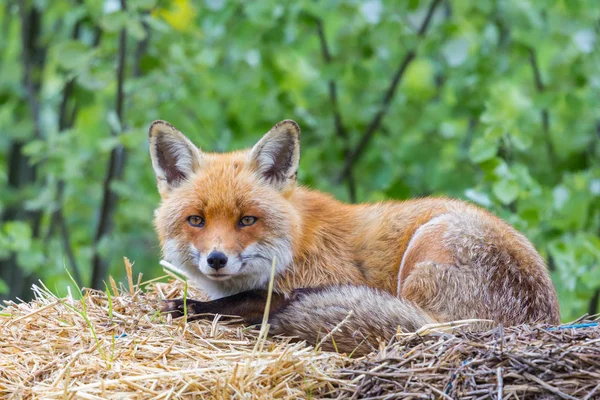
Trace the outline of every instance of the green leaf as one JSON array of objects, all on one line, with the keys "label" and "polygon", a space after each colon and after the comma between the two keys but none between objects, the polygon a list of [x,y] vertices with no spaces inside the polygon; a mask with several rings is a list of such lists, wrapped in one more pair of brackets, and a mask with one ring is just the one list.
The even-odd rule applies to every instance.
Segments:
[{"label": "green leaf", "polygon": [[487,140],[481,137],[475,139],[472,144],[469,150],[469,156],[471,160],[475,163],[480,163],[487,160],[492,159],[497,153],[499,144],[499,140]]},{"label": "green leaf", "polygon": [[156,6],[156,4],[158,0],[129,0],[127,4],[128,8],[134,10],[149,10]]},{"label": "green leaf", "polygon": [[495,183],[493,186],[493,193],[503,204],[507,205],[511,203],[516,200],[519,194],[519,187],[518,183],[514,180],[510,179],[505,179]]},{"label": "green leaf", "polygon": [[0,294],[5,294],[9,293],[9,288],[5,281],[4,280],[0,278]]},{"label": "green leaf", "polygon": [[408,67],[406,71],[405,76],[401,85],[403,89],[407,94],[410,97],[418,99],[429,99],[435,92],[434,72],[435,73],[433,64],[429,59],[420,58],[413,61]]},{"label": "green leaf", "polygon": [[492,202],[489,197],[486,193],[483,193],[474,189],[468,189],[464,193],[466,197],[476,203],[481,205],[485,207],[487,207],[491,206]]},{"label": "green leaf", "polygon": [[32,234],[31,227],[26,222],[18,221],[10,221],[3,224],[2,229],[3,237],[3,241],[6,247],[12,251],[28,251],[31,247],[31,242]]},{"label": "green leaf", "polygon": [[447,63],[452,67],[457,67],[463,64],[467,60],[469,51],[470,43],[468,39],[464,37],[458,37],[448,41],[442,49],[442,53],[445,58]]},{"label": "green leaf", "polygon": [[46,261],[42,247],[41,243],[35,240],[27,251],[21,251],[17,253],[17,262],[23,271],[30,274],[38,270],[43,267]]},{"label": "green leaf", "polygon": [[118,33],[122,29],[126,27],[129,21],[129,16],[124,12],[120,11],[116,11],[109,14],[104,15],[101,20],[100,24],[103,30],[110,33]]},{"label": "green leaf", "polygon": [[146,31],[138,18],[130,17],[127,26],[127,33],[133,37],[135,39],[139,41],[144,40],[147,35]]},{"label": "green leaf", "polygon": [[31,157],[32,162],[36,163],[45,157],[48,149],[47,146],[46,141],[42,140],[32,140],[26,145],[23,150],[25,154]]},{"label": "green leaf", "polygon": [[58,65],[67,70],[79,70],[87,66],[90,62],[94,53],[87,45],[79,41],[73,40],[69,40],[58,45],[56,49]]}]

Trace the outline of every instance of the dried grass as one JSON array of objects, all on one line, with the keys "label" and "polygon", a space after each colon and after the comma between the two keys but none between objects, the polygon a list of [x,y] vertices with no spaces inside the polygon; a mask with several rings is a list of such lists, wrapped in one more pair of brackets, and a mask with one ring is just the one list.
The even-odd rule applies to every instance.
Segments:
[{"label": "dried grass", "polygon": [[248,329],[234,322],[198,321],[187,324],[156,312],[161,299],[182,297],[186,289],[189,297],[202,299],[202,295],[171,274],[169,283],[156,281],[135,284],[129,265],[127,283],[118,286],[113,280],[104,292],[87,290],[81,301],[77,296],[57,297],[42,285],[34,287],[35,300],[28,303],[9,303],[0,312],[0,398],[77,398],[88,399],[111,398],[364,398],[379,399],[412,398],[478,399],[491,398],[542,398],[589,399],[600,398],[600,330],[596,323],[576,329],[553,329],[525,326],[495,329],[487,332],[467,332],[454,327],[467,321],[425,327],[420,334],[400,334],[394,342],[367,358],[351,359],[339,354],[317,351],[310,347],[283,339],[263,338],[258,330]]},{"label": "dried grass", "polygon": [[346,369],[336,376],[358,384],[351,388],[341,388],[340,398],[356,398],[385,399],[408,398],[483,399],[600,399],[600,332],[597,316],[562,328],[520,326],[494,329],[486,332],[470,332],[460,331],[451,333],[435,332],[425,337],[416,335],[402,336],[372,359],[359,360],[350,368]]},{"label": "dried grass", "polygon": [[[230,322],[202,321],[187,324],[156,313],[160,299],[182,297],[185,285],[178,278],[168,283],[154,282],[134,285],[130,273],[128,283],[119,287],[113,281],[108,292],[87,290],[82,301],[71,296],[58,298],[42,285],[34,287],[35,300],[29,303],[9,303],[0,312],[0,398],[154,398],[158,399],[181,398],[305,398],[316,394],[325,395],[346,382],[332,378],[333,373],[350,360],[336,353],[318,352],[300,343],[290,343],[286,340],[262,339],[261,346],[256,346],[259,332]],[[192,298],[202,298],[191,287],[188,294]]]}]

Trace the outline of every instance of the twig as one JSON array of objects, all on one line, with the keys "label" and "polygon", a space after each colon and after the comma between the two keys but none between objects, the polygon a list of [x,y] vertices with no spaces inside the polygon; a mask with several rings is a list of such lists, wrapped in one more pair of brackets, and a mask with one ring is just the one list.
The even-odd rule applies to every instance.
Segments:
[{"label": "twig", "polygon": [[64,301],[63,299],[59,299],[51,303],[46,305],[40,308],[35,310],[28,314],[22,316],[8,322],[10,323],[7,324],[11,325],[24,319],[26,319],[43,312],[50,308],[52,308],[60,304]]},{"label": "twig", "polygon": [[472,116],[469,119],[465,137],[461,144],[460,143],[461,152],[465,155],[467,154],[472,142],[474,132],[477,127],[478,121],[476,117]]},{"label": "twig", "polygon": [[[383,97],[381,106],[370,122],[362,136],[362,137],[355,149],[349,154],[338,178],[338,182],[348,178],[351,171],[354,165],[362,155],[362,154],[380,125],[389,108],[390,104],[393,99],[398,85],[410,64],[416,56],[416,48],[413,48],[406,54],[395,73]],[[425,36],[434,13],[437,7],[443,0],[433,0],[430,5],[422,24],[416,35],[421,38]]]},{"label": "twig", "polygon": [[70,240],[70,235],[63,212],[61,207],[58,214],[58,223],[60,227],[60,233],[63,245],[63,248],[66,254],[72,269],[75,279],[78,284],[82,284],[83,280],[80,270],[78,266],[74,252]]},{"label": "twig", "polygon": [[[351,152],[349,138],[345,127],[342,121],[341,113],[339,109],[336,81],[331,77],[328,82],[328,89],[330,101],[334,119],[334,123],[336,134],[343,142],[345,157],[349,157]],[[322,56],[326,64],[329,65],[332,63],[332,58],[327,41],[325,36],[322,19],[318,17],[315,17],[316,26],[320,44]],[[352,203],[356,202],[356,183],[352,171],[349,171],[347,179],[350,199]]]},{"label": "twig", "polygon": [[[550,162],[554,169],[557,165],[557,160],[550,133],[550,129],[549,112],[547,107],[543,107],[541,111],[542,127],[544,135],[547,154]],[[533,48],[529,48],[529,58],[533,73],[536,87],[539,94],[544,93],[546,89],[541,76],[535,50]]]},{"label": "twig", "polygon": [[600,384],[599,384],[595,386],[593,390],[588,393],[583,399],[583,400],[587,400],[591,399],[598,390],[599,388],[600,390]]},{"label": "twig", "polygon": [[503,398],[503,379],[502,372],[503,374],[503,369],[502,367],[498,367],[496,372],[497,378],[497,385],[498,389],[497,393],[497,398],[498,400],[502,400]]},{"label": "twig", "polygon": [[39,29],[41,29],[41,17],[40,13],[34,5],[28,12],[25,0],[19,0],[19,12],[21,19],[22,62],[23,64],[23,83],[26,89],[26,97],[34,122],[34,128],[35,138],[42,138],[42,132],[40,116],[40,108],[38,96],[40,85],[39,78],[36,78],[37,74],[33,71],[37,60],[37,67],[42,69],[45,59],[46,49],[37,46],[37,42],[39,35]]},{"label": "twig", "polygon": [[[76,78],[72,77],[65,85],[62,95],[59,111],[59,120],[58,125],[59,132],[64,130],[73,125],[75,114],[75,110],[71,113],[70,118],[67,111],[69,100],[75,85]],[[78,19],[73,28],[71,35],[71,40],[77,40],[79,37],[83,20],[83,18]],[[77,5],[81,5],[83,0],[76,0]]]},{"label": "twig", "polygon": [[[276,257],[273,257],[268,288],[267,293],[267,297],[265,305],[261,327],[258,338],[253,350],[253,356],[257,351],[261,353],[268,334],[270,328],[270,324],[268,322],[269,318],[272,299],[272,295],[274,286],[275,273],[276,267]],[[248,367],[249,363],[245,365]]]},{"label": "twig", "polygon": [[319,349],[326,341],[330,338],[352,317],[353,313],[354,310],[350,310],[344,319],[339,323],[329,332],[323,337],[315,347],[315,350]]},{"label": "twig", "polygon": [[142,75],[141,65],[141,61],[142,57],[146,54],[151,32],[147,23],[146,20],[142,20],[142,26],[146,33],[145,37],[139,42],[134,54],[133,72],[132,73],[134,78]]},{"label": "twig", "polygon": [[577,400],[577,398],[564,393],[555,387],[551,385],[550,385],[538,378],[524,371],[523,375],[524,377],[537,383],[544,388],[549,391],[564,399],[575,400]]},{"label": "twig", "polygon": [[419,336],[423,336],[428,335],[437,330],[441,330],[442,331],[456,328],[466,326],[473,323],[482,322],[494,322],[493,320],[483,319],[467,319],[463,320],[459,320],[447,322],[439,323],[433,323],[424,325],[420,328],[414,333],[403,333],[399,336],[409,336],[414,334]]},{"label": "twig", "polygon": [[[94,253],[92,263],[92,272],[91,287],[96,288],[100,288],[103,280],[107,275],[108,271],[108,265],[107,261],[101,258],[98,252],[98,245],[101,239],[108,235],[112,230],[114,211],[115,213],[118,200],[118,195],[111,188],[112,182],[122,178],[126,157],[126,149],[119,143],[111,152],[108,165],[107,173],[104,180],[102,203],[99,221],[94,239]],[[125,26],[121,31],[119,37],[119,49],[117,69],[117,87],[115,103],[115,111],[121,126],[123,126],[124,80],[126,61],[127,30]],[[121,0],[121,6],[122,10],[127,10],[126,0]],[[114,136],[121,134],[113,128],[110,133]]]},{"label": "twig", "polygon": [[453,400],[452,397],[449,396],[443,392],[429,384],[428,385],[427,385],[429,388],[431,390],[441,397],[449,400]]}]

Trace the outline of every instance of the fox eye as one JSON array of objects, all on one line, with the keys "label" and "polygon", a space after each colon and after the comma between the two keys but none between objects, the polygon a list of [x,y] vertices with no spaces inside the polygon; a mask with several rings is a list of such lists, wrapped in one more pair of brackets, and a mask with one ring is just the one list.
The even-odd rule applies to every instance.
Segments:
[{"label": "fox eye", "polygon": [[240,219],[239,223],[238,223],[240,227],[244,227],[253,225],[257,220],[257,218],[253,216],[245,216]]},{"label": "fox eye", "polygon": [[205,221],[204,218],[201,217],[196,215],[192,215],[187,218],[187,222],[190,223],[188,224],[194,227],[202,227],[205,225]]}]

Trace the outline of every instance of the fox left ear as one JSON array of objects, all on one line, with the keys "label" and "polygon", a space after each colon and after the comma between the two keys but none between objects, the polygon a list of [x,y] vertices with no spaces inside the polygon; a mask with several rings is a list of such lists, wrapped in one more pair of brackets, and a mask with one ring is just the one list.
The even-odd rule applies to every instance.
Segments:
[{"label": "fox left ear", "polygon": [[202,160],[202,153],[192,142],[173,126],[166,122],[158,120],[152,123],[149,129],[149,147],[151,159],[157,180],[157,186],[162,197],[166,196],[168,192],[177,187],[186,180],[200,167]]},{"label": "fox left ear", "polygon": [[297,173],[299,164],[300,148],[300,129],[297,123],[291,120],[285,120],[280,122],[270,129],[263,137],[251,150],[249,154],[249,162],[255,165],[258,173],[268,182],[274,186],[279,190],[285,189],[296,182]]}]

